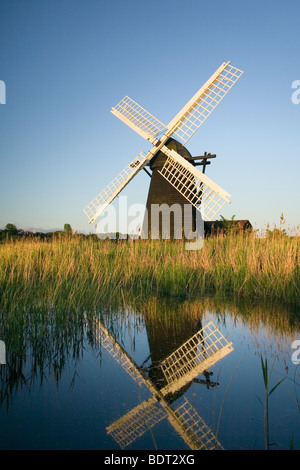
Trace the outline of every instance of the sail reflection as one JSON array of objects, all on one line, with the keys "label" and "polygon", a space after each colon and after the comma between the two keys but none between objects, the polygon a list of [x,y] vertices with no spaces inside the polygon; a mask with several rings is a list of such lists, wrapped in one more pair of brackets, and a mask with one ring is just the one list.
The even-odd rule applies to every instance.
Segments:
[{"label": "sail reflection", "polygon": [[217,438],[189,401],[184,397],[183,403],[176,407],[172,405],[178,398],[178,392],[191,383],[200,373],[204,373],[217,362],[233,350],[232,342],[228,342],[215,325],[211,321],[193,335],[161,362],[160,368],[166,383],[160,390],[143,368],[139,367],[126,351],[115,339],[99,319],[95,318],[94,331],[97,330],[97,338],[103,346],[140,387],[146,386],[151,394],[151,398],[141,403],[108,427],[107,432],[119,445],[123,449],[129,445],[166,417],[175,430],[182,438],[190,449],[199,450],[223,449]]}]

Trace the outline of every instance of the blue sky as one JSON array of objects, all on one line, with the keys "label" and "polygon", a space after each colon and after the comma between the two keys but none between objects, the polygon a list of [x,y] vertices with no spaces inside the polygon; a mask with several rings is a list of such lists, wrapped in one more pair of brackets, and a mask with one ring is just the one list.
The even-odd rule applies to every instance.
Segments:
[{"label": "blue sky", "polygon": [[[127,94],[166,125],[172,118],[224,61],[228,61],[245,72],[242,77],[188,143],[187,148],[195,156],[207,151],[218,155],[207,170],[207,174],[232,195],[232,203],[220,212],[225,218],[249,219],[256,228],[278,225],[283,212],[287,227],[299,226],[299,187],[300,153],[299,140],[300,104],[292,103],[292,83],[300,78],[299,54],[300,34],[300,0],[227,1],[177,0],[109,0],[0,0],[0,79],[6,83],[6,104],[0,104],[0,229],[10,222],[20,227],[63,228],[64,223],[70,223],[74,230],[94,232],[83,211],[86,204],[142,150],[148,150],[149,144],[109,112]],[[122,194],[128,197],[128,202],[145,204],[149,185],[149,177],[141,171]]]}]

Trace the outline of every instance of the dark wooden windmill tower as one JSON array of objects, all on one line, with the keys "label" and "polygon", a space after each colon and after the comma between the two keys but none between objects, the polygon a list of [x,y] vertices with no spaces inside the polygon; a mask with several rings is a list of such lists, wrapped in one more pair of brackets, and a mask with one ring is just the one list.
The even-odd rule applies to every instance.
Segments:
[{"label": "dark wooden windmill tower", "polygon": [[[152,237],[157,238],[162,235],[162,225],[158,222],[153,223],[149,214],[153,214],[154,206],[165,204],[170,208],[177,203],[181,208],[185,205],[193,205],[192,216],[188,222],[188,228],[194,230],[196,210],[198,210],[204,220],[213,220],[225,203],[230,203],[230,195],[195,166],[202,163],[204,167],[211,155],[204,155],[200,157],[192,157],[185,147],[186,143],[207,118],[241,76],[243,72],[227,63],[222,64],[210,78],[170,122],[167,126],[163,124],[134,101],[127,96],[122,100],[110,111],[153,145],[150,151],[141,153],[103,190],[85,207],[84,211],[89,219],[89,223],[93,223],[142,168],[149,166],[152,172],[144,225]],[[186,232],[184,210],[182,210],[182,218],[178,224],[178,219],[170,220],[170,237],[181,238]]]},{"label": "dark wooden windmill tower", "polygon": [[[149,163],[151,173],[145,168],[143,169],[147,172],[151,179],[146,206],[145,217],[143,227],[143,232],[147,234],[147,237],[158,238],[176,239],[177,238],[190,239],[192,234],[196,233],[196,209],[194,205],[188,202],[185,196],[183,195],[161,175],[161,171],[165,164],[167,157],[164,152],[159,151]],[[171,137],[165,144],[167,148],[175,151],[188,162],[195,167],[201,165],[203,174],[205,171],[205,166],[211,163],[207,160],[217,156],[205,153],[201,156],[192,157],[190,153],[181,143]],[[194,181],[190,186],[197,199],[198,189]],[[166,220],[162,220],[164,215]]]}]

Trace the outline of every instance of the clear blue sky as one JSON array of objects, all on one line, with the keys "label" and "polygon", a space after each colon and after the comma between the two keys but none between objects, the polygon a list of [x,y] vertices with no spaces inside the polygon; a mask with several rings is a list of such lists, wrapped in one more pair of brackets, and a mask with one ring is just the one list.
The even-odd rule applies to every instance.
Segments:
[{"label": "clear blue sky", "polygon": [[[62,228],[66,222],[79,231],[94,232],[83,212],[85,205],[141,151],[150,148],[145,141],[109,112],[111,108],[127,94],[166,124],[225,60],[246,72],[186,146],[194,156],[205,151],[218,154],[206,173],[232,195],[232,203],[221,212],[224,217],[250,220],[257,229],[278,223],[282,212],[289,227],[299,226],[299,190],[300,150],[299,143],[300,105],[292,104],[292,82],[300,79],[299,55],[300,33],[300,0],[255,0],[249,1],[233,0],[208,2],[201,0],[109,0],[0,0],[0,79],[6,83],[6,105],[0,105],[0,228],[11,222],[19,227]],[[124,191],[130,202],[145,203],[150,178],[142,171]]]}]

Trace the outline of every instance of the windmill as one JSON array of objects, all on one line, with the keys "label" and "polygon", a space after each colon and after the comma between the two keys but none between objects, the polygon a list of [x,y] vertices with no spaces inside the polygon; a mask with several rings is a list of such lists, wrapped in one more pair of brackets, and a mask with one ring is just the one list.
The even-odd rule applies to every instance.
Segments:
[{"label": "windmill", "polygon": [[228,341],[211,321],[185,342],[164,360],[160,366],[165,378],[165,383],[160,389],[150,379],[142,368],[138,366],[97,317],[94,317],[92,327],[99,342],[133,379],[139,387],[146,386],[151,395],[149,399],[142,402],[119,419],[107,427],[107,432],[123,449],[131,444],[148,430],[166,418],[190,449],[197,450],[223,449],[221,445],[214,434],[195,409],[185,397],[178,407],[172,406],[178,397],[178,391],[182,390],[195,378],[233,350],[232,342]]},{"label": "windmill", "polygon": [[[205,173],[196,168],[196,158],[191,156],[185,146],[187,142],[203,123],[242,75],[244,72],[234,67],[228,62],[224,62],[208,80],[169,123],[165,125],[126,95],[111,111],[111,112],[153,145],[149,152],[143,151],[114,178],[84,209],[90,223],[94,222],[137,174],[142,168],[152,177],[147,201],[148,217],[155,202],[161,203],[172,204],[177,201],[179,205],[191,205],[194,211],[199,210],[204,219],[211,221],[226,203],[230,203],[230,194],[209,178]],[[145,215],[146,228],[152,235],[153,229],[150,216],[150,227]],[[145,166],[150,166],[152,174],[146,170]],[[202,156],[203,163],[207,159],[207,155]],[[157,228],[160,232],[159,222]]]}]

